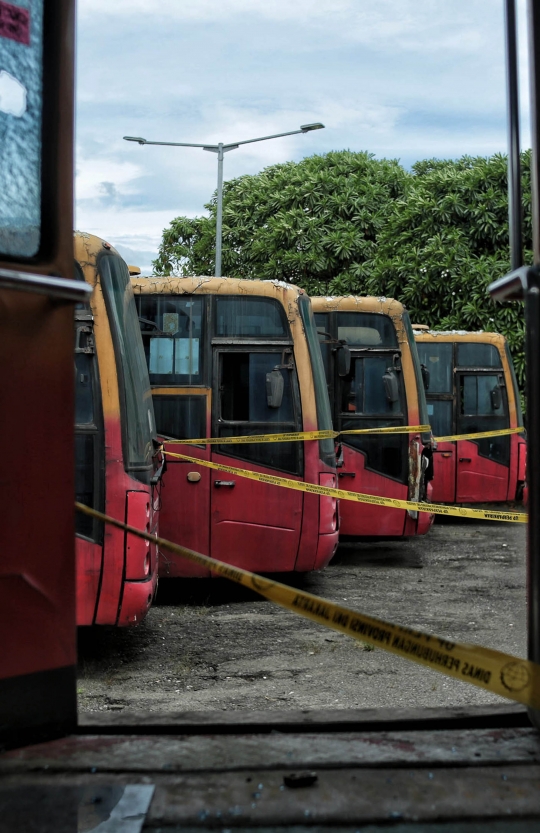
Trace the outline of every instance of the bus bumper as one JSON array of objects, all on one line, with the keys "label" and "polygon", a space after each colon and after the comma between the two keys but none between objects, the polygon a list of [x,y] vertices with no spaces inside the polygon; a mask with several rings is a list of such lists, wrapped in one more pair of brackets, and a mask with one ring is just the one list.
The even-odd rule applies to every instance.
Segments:
[{"label": "bus bumper", "polygon": [[152,604],[157,588],[157,573],[147,579],[149,580],[141,581],[125,581],[122,600],[117,625],[121,627],[132,626],[139,624],[145,617]]},{"label": "bus bumper", "polygon": [[325,568],[334,556],[338,546],[339,536],[339,531],[337,530],[332,533],[319,535],[318,542],[316,560],[314,568],[318,570]]}]

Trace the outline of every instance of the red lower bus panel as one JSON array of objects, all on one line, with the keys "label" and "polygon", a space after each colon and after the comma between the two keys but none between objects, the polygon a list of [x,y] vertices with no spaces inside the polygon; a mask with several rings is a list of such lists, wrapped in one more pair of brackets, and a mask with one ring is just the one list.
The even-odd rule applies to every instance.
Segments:
[{"label": "red lower bus panel", "polygon": [[79,537],[76,537],[76,568],[77,580],[76,584],[77,598],[76,606],[77,612],[77,626],[88,626],[93,625],[99,589],[102,555],[102,545]]},{"label": "red lower bus panel", "polygon": [[[136,580],[147,580],[153,566],[150,543],[133,535],[127,534],[126,541],[125,579],[129,581]],[[150,493],[142,491],[128,491],[127,496],[127,524],[150,534]]]},{"label": "red lower bus panel", "polygon": [[526,472],[527,450],[527,446],[525,441],[520,441],[518,447],[518,458],[517,475],[517,479],[518,483],[526,481]]},{"label": "red lower bus panel", "polygon": [[[161,485],[160,536],[173,542],[203,554],[210,554],[210,485],[212,476],[216,473],[202,466],[168,458],[166,471],[163,476]],[[210,577],[210,571],[176,555],[166,552],[160,552],[159,575],[163,577]],[[185,453],[193,457],[201,457],[207,459],[208,453],[195,447],[174,444],[164,447],[176,453]]]},{"label": "red lower bus panel", "polygon": [[433,485],[433,502],[452,504],[456,499],[456,443],[447,443],[438,443],[437,448],[433,453],[433,464],[434,468]]},{"label": "red lower bus panel", "polygon": [[509,470],[508,466],[503,465],[478,454],[478,443],[464,440],[457,443],[457,478],[456,499],[457,503],[468,502],[498,502],[507,500],[509,475]]},{"label": "red lower bus panel", "polygon": [[318,553],[319,525],[319,506],[320,498],[316,495],[304,493],[303,498],[303,507],[302,526],[300,540],[300,544],[294,570],[300,572],[307,572],[316,569]]},{"label": "red lower bus panel", "polygon": [[[342,499],[340,503],[340,532],[342,536],[362,537],[366,536],[401,537],[404,533],[406,511],[402,509],[391,509],[387,507],[364,504]],[[364,455],[343,445],[343,467],[338,470],[339,488],[355,492],[405,500],[408,498],[408,486],[364,468]]]},{"label": "red lower bus panel", "polygon": [[[295,571],[303,572],[324,569],[336,552],[339,540],[339,502],[333,498],[324,496],[320,497],[306,493],[304,498],[303,522],[300,548],[295,567]],[[328,471],[319,473],[319,485],[331,487],[336,487],[336,473]],[[323,465],[319,460],[319,465]]]},{"label": "red lower bus panel", "polygon": [[125,581],[123,588],[123,596],[117,623],[119,627],[137,624],[142,620],[150,608],[157,588],[157,573],[155,573],[146,581]]},{"label": "red lower bus panel", "polygon": [[[216,559],[257,572],[283,572],[293,570],[297,559],[302,521],[302,493],[265,483],[252,481],[242,477],[224,472],[213,471],[211,487],[211,553]],[[262,473],[271,473],[270,471],[246,462],[235,461],[233,465]],[[215,461],[230,465],[230,459],[223,455],[214,454]]]},{"label": "red lower bus panel", "polygon": [[[125,536],[124,532],[107,524],[104,528],[103,551],[103,561],[100,591],[95,623],[107,625],[115,624],[118,615],[124,570]],[[105,474],[106,490],[105,513],[113,517],[124,520],[126,516],[126,492],[135,483],[126,474],[121,460],[122,446],[121,426],[119,418],[106,417],[105,422],[105,437],[106,465]]]},{"label": "red lower bus panel", "polygon": [[73,449],[73,316],[72,307],[53,305],[46,296],[2,290],[0,294],[0,365],[4,371],[0,396],[3,437],[17,439],[20,448],[24,450],[24,461],[8,469],[5,464],[0,490],[8,517],[3,523],[0,565],[0,679],[75,666],[76,661],[75,632],[75,575],[73,505],[74,484]]},{"label": "red lower bus panel", "polygon": [[[434,519],[434,515],[426,512],[419,512],[418,515],[416,534],[421,535],[427,534],[433,524]],[[426,501],[429,503],[433,502],[433,482],[431,481],[427,484],[426,491]]]}]

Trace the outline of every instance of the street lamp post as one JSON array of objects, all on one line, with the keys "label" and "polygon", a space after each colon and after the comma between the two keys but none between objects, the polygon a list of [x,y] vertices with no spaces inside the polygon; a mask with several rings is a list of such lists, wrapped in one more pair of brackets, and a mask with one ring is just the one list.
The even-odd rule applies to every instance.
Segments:
[{"label": "street lamp post", "polygon": [[237,148],[241,145],[273,139],[301,133],[307,133],[311,131],[324,128],[323,123],[310,123],[302,126],[297,130],[226,144],[221,142],[215,145],[174,142],[164,142],[150,141],[140,137],[123,136],[126,141],[136,142],[142,145],[156,145],[180,147],[192,147],[201,148],[205,151],[217,153],[218,169],[216,227],[215,276],[221,278],[222,244],[223,185],[223,166],[224,154]]}]

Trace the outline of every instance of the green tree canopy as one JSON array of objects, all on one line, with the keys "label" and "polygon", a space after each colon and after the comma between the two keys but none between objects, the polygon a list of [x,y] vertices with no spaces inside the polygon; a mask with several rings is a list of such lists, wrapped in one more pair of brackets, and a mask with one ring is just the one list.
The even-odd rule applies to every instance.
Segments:
[{"label": "green tree canopy", "polygon": [[[257,175],[240,177],[225,184],[223,216],[223,272],[227,275],[251,279],[278,279],[296,283],[312,294],[371,294],[395,297],[405,303],[414,321],[438,329],[493,330],[503,333],[509,340],[519,378],[523,381],[523,312],[520,304],[494,305],[485,291],[489,282],[509,271],[507,203],[507,165],[505,156],[420,161],[408,172],[395,160],[378,160],[366,152],[341,151],[269,167]],[[164,230],[158,258],[154,263],[157,274],[212,274],[214,265],[216,194],[206,207],[209,215],[192,219],[179,216]],[[525,244],[531,248],[529,153],[522,154]],[[527,250],[524,262],[532,262],[532,254]]]}]

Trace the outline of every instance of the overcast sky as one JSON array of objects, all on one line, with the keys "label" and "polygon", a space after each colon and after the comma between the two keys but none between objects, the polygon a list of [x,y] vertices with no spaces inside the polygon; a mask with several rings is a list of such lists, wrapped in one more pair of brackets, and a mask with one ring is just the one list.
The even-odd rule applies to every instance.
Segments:
[{"label": "overcast sky", "polygon": [[[137,135],[157,141],[230,142],[293,129],[307,122],[322,121],[326,130],[241,147],[225,156],[225,179],[255,173],[272,164],[339,149],[366,150],[380,157],[398,158],[406,167],[425,157],[455,158],[464,154],[483,155],[506,151],[503,0],[221,0],[78,0],[77,140],[76,227],[99,235],[122,248],[127,259],[147,268],[156,254],[162,230],[176,215],[199,216],[217,184],[216,156],[200,149],[149,147],[122,141],[123,135]],[[527,114],[524,1],[519,0],[522,109]],[[522,145],[529,146],[528,133],[522,134]]]}]

